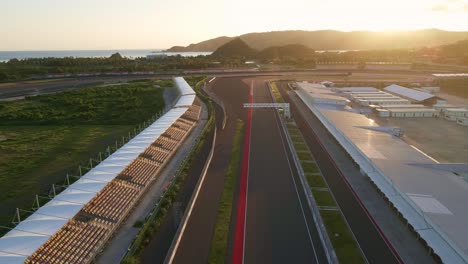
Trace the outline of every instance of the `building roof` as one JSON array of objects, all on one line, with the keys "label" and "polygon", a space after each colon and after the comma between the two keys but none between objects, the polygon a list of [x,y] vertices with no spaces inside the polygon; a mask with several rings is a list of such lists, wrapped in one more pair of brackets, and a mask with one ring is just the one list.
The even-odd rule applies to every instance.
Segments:
[{"label": "building roof", "polygon": [[447,112],[468,112],[468,109],[464,108],[448,108],[444,110]]},{"label": "building roof", "polygon": [[179,91],[180,95],[196,94],[195,93],[195,92],[185,80],[184,78],[180,77],[174,77],[173,80],[176,87]]},{"label": "building roof", "polygon": [[363,170],[367,171],[369,177],[389,199],[403,216],[426,241],[431,248],[438,254],[444,263],[466,263],[468,259],[468,230],[466,226],[468,219],[468,213],[465,202],[468,198],[468,183],[451,172],[442,171],[438,169],[418,167],[410,164],[415,163],[436,164],[434,160],[419,150],[413,147],[401,139],[379,131],[364,130],[358,127],[367,126],[378,126],[364,115],[336,109],[324,108],[304,101],[335,136],[347,142],[346,146],[353,149],[353,158],[362,155],[366,158],[358,159],[364,162]]},{"label": "building roof", "polygon": [[298,91],[299,90],[305,93],[306,93],[314,99],[317,100],[322,100],[322,102],[325,100],[341,102],[341,103],[346,104],[350,102],[347,98],[344,97],[339,95],[328,88],[320,88],[317,84],[304,82],[299,82],[297,83],[298,87]]},{"label": "building roof", "polygon": [[393,112],[405,113],[410,112],[438,112],[437,110],[429,108],[397,108],[395,109],[388,109],[388,111]]},{"label": "building roof", "polygon": [[[171,109],[152,124],[99,164],[88,172],[62,192],[37,210],[2,237],[0,239],[0,263],[6,263],[10,264],[22,263],[54,234],[58,231],[71,219],[112,180],[126,167],[136,158],[153,142],[160,136],[187,111],[188,107],[180,107]],[[184,78],[177,79],[181,94],[191,94],[183,84]]]},{"label": "building roof", "polygon": [[422,101],[435,97],[435,96],[429,93],[424,92],[413,89],[408,88],[394,84],[391,85],[386,87],[384,90],[392,93],[409,99],[415,101]]},{"label": "building roof", "polygon": [[188,95],[184,95],[180,96],[179,100],[178,101],[175,105],[175,107],[187,107],[193,105],[196,95],[194,94],[190,94]]},{"label": "building roof", "polygon": [[424,105],[418,104],[405,104],[407,105],[403,104],[405,105],[386,105],[382,107],[388,109],[403,108],[428,108]]},{"label": "building roof", "polygon": [[340,88],[333,88],[335,89],[342,92],[375,92],[380,91],[376,88],[372,87],[344,87]]}]

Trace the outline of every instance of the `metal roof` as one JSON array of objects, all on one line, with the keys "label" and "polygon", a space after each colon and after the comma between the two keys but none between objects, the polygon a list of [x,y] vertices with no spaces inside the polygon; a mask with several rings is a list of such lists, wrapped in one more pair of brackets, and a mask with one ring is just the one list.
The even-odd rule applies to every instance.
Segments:
[{"label": "metal roof", "polygon": [[386,87],[384,90],[403,97],[416,101],[422,101],[435,97],[435,96],[429,93],[424,92],[413,89],[408,88],[394,84],[391,85]]},{"label": "metal roof", "polygon": [[333,88],[339,91],[346,92],[375,92],[380,91],[376,88],[372,87],[344,87],[340,88]]},{"label": "metal roof", "polygon": [[431,112],[435,113],[438,112],[437,110],[429,108],[398,108],[394,109],[386,109],[390,112],[406,113],[407,112]]},{"label": "metal roof", "polygon": [[386,109],[405,108],[427,108],[426,106],[419,104],[407,104],[405,105],[386,105],[382,107]]},{"label": "metal roof", "polygon": [[180,97],[178,101],[175,105],[175,107],[187,107],[193,105],[196,95],[194,94],[188,94],[190,95],[186,95],[180,96]]},{"label": "metal roof", "polygon": [[[72,184],[65,190],[41,207],[2,237],[0,239],[0,263],[6,263],[11,264],[22,263],[54,234],[58,231],[71,219],[99,192],[154,141],[161,135],[179,118],[187,111],[188,107],[178,107],[170,110],[115,152]],[[191,94],[193,91],[183,79],[179,77],[174,79],[181,94]]]},{"label": "metal roof", "polygon": [[177,89],[179,90],[180,95],[196,94],[195,92],[185,80],[184,78],[180,77],[174,77],[173,80]]},{"label": "metal roof", "polygon": [[369,177],[388,198],[434,251],[438,254],[444,263],[466,263],[468,259],[468,230],[466,226],[468,219],[468,211],[465,204],[468,199],[468,183],[453,173],[432,168],[421,167],[410,165],[412,163],[436,164],[436,161],[401,139],[385,133],[358,128],[364,126],[372,126],[379,127],[372,120],[363,115],[313,104],[300,93],[298,94],[308,106],[319,118],[335,137],[347,150],[360,165]]}]

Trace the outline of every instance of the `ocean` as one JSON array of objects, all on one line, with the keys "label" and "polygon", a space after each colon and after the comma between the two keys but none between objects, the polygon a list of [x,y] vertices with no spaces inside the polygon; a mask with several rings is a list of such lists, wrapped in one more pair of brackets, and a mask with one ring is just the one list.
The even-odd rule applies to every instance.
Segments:
[{"label": "ocean", "polygon": [[185,56],[211,55],[211,52],[164,52],[160,49],[125,49],[121,50],[62,50],[40,51],[0,51],[0,62],[6,62],[14,58],[18,59],[35,58],[40,58],[53,57],[57,58],[70,57],[90,57],[94,58],[101,57],[110,57],[113,53],[119,52],[122,56],[127,57],[132,59],[140,57],[146,57],[147,55],[158,54],[164,54],[170,56],[178,55]]}]

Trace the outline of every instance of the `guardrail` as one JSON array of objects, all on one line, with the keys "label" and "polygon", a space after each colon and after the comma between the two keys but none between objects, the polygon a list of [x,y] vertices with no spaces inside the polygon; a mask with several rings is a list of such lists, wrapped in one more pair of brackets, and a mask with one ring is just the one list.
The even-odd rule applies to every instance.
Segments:
[{"label": "guardrail", "polygon": [[[202,90],[212,98],[214,102],[220,106],[222,108],[223,112],[223,121],[221,129],[224,130],[225,126],[227,122],[227,118],[228,118],[223,101],[219,99],[216,95],[207,89],[206,88],[206,82],[203,86]],[[215,80],[216,77],[214,77],[207,83],[210,83]]]},{"label": "guardrail", "polygon": [[217,128],[215,126],[211,149],[206,162],[202,171],[202,176],[197,183],[196,188],[195,186],[195,191],[192,195],[188,205],[189,210],[185,212],[185,213],[174,237],[170,247],[167,253],[164,263],[168,263],[168,264],[172,263],[173,259],[175,256],[180,239],[184,231],[189,218],[193,207],[196,200],[198,196],[199,191],[201,188],[202,183],[203,184],[206,173],[211,163],[212,158],[214,153],[216,138],[216,132]]}]

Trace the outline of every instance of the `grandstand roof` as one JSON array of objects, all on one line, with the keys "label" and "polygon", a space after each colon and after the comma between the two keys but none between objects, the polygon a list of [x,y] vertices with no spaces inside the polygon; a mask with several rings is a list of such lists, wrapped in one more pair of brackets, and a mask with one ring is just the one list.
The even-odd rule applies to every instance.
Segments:
[{"label": "grandstand roof", "polygon": [[394,84],[391,85],[386,87],[384,90],[392,93],[409,99],[415,101],[422,101],[435,97],[435,96],[429,93],[424,92],[413,89],[408,88]]},{"label": "grandstand roof", "polygon": [[195,94],[195,92],[185,80],[184,78],[180,77],[174,77],[173,80],[177,89],[179,90],[180,95],[184,95]]},{"label": "grandstand roof", "polygon": [[[160,136],[187,111],[188,107],[180,107],[171,109],[152,124],[118,150],[112,154],[70,186],[32,214],[5,235],[0,238],[0,263],[5,264],[11,264],[22,263],[54,234],[72,218],[100,191],[149,146],[153,142]],[[194,95],[194,92],[182,77],[174,78],[177,87],[182,95]]]},{"label": "grandstand roof", "polygon": [[196,96],[195,94],[191,94],[189,95],[182,95],[179,99],[175,106],[176,107],[185,107],[193,105]]}]

